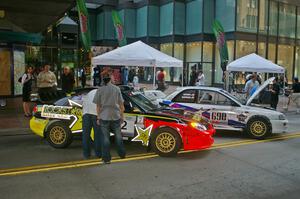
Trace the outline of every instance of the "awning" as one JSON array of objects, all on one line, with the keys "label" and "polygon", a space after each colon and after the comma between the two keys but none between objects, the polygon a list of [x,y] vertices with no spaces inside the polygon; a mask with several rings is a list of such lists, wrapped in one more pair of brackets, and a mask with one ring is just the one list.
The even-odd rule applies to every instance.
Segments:
[{"label": "awning", "polygon": [[27,32],[31,32],[36,33],[44,31],[50,24],[54,23],[63,16],[65,12],[75,6],[75,0],[0,0],[0,10],[5,10],[5,19],[13,23]]},{"label": "awning", "polygon": [[27,43],[40,44],[42,39],[42,35],[41,34],[29,33],[18,32],[4,31],[0,31],[0,41],[8,42],[21,43]]}]

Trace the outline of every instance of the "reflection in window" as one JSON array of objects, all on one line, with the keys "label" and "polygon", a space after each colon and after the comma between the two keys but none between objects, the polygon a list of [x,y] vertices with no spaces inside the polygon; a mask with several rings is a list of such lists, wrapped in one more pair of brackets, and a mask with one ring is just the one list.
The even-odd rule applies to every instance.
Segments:
[{"label": "reflection in window", "polygon": [[277,34],[277,25],[278,9],[278,2],[272,1],[270,1],[270,5],[269,22],[269,34],[272,35],[276,36]]},{"label": "reflection in window", "polygon": [[241,31],[252,32],[257,32],[257,27],[258,7],[258,0],[240,0],[238,1],[237,2],[237,29]]},{"label": "reflection in window", "polygon": [[[183,60],[184,54],[184,45],[180,43],[175,43],[174,46],[174,57],[180,60]],[[173,68],[173,81],[176,82],[181,82],[181,78],[180,78],[182,74],[182,68],[181,68],[175,67],[177,68]]]},{"label": "reflection in window", "polygon": [[268,2],[270,1],[266,0],[260,0],[260,2],[259,0],[260,4],[259,21],[259,32],[265,34],[267,33],[268,21]]},{"label": "reflection in window", "polygon": [[284,4],[280,4],[279,9],[279,36],[286,37],[295,38],[295,34],[296,14],[296,7],[292,5]]},{"label": "reflection in window", "polygon": [[[172,56],[172,50],[173,46],[172,43],[168,43],[166,44],[161,44],[161,50],[160,48],[161,52],[162,52],[171,56]],[[165,66],[164,71],[166,72],[165,81],[169,81],[171,80],[170,75],[170,68],[166,68]]]},{"label": "reflection in window", "polygon": [[274,64],[276,61],[276,44],[273,44],[269,43],[268,46],[268,60],[272,61]]},{"label": "reflection in window", "polygon": [[263,56],[261,57],[266,57],[266,43],[264,42],[259,42],[258,45],[258,55]]},{"label": "reflection in window", "polygon": [[294,48],[293,46],[283,45],[278,45],[278,60],[277,60],[279,65],[283,66],[286,70],[287,80],[288,78],[289,83],[291,83],[293,70],[293,61],[292,57],[293,57]]},{"label": "reflection in window", "polygon": [[257,52],[256,51],[256,46],[255,42],[245,41],[237,41],[237,45],[236,54],[237,58],[239,58],[245,56],[249,54]]},{"label": "reflection in window", "polygon": [[197,103],[200,104],[213,104],[215,100],[215,92],[209,91],[200,91],[198,95],[198,98]]},{"label": "reflection in window", "polygon": [[191,43],[187,43],[186,46],[186,61],[189,62],[201,62],[201,49],[202,43],[200,42],[193,42]]},{"label": "reflection in window", "polygon": [[299,45],[296,49],[296,59],[295,62],[296,60],[295,66],[296,64],[295,69],[295,77],[296,77],[300,78],[300,49]]}]

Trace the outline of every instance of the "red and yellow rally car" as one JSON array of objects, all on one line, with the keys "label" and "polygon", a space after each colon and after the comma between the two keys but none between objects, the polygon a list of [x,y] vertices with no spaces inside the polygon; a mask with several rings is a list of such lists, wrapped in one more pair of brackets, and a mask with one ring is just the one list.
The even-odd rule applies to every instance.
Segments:
[{"label": "red and yellow rally car", "polygon": [[[198,150],[210,147],[214,141],[213,137],[215,130],[212,125],[203,118],[199,118],[194,113],[181,109],[158,107],[145,97],[141,92],[137,92],[130,89],[122,88],[122,94],[124,99],[125,113],[125,120],[122,126],[122,135],[133,141],[139,141],[145,146],[149,147],[161,156],[168,156],[175,155],[180,149],[189,150]],[[66,97],[57,101],[54,105],[40,105],[35,108],[34,116],[30,122],[30,127],[33,132],[42,137],[46,138],[50,145],[56,148],[63,148],[71,144],[74,134],[82,133],[82,120],[81,95]]]}]

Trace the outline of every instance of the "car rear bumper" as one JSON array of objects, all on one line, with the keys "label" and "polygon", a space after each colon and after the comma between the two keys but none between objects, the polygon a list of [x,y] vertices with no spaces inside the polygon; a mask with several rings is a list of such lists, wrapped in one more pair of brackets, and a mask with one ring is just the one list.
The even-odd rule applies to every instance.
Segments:
[{"label": "car rear bumper", "polygon": [[44,132],[45,128],[48,123],[48,120],[36,118],[37,117],[32,117],[32,119],[30,121],[30,129],[36,134],[42,137],[44,137]]},{"label": "car rear bumper", "polygon": [[287,132],[288,122],[288,120],[272,120],[270,121],[272,125],[272,133],[283,133]]}]

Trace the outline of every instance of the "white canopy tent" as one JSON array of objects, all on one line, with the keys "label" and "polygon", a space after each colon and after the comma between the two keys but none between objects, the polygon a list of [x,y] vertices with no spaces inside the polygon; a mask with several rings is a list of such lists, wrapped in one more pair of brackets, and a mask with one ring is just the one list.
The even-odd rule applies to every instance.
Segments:
[{"label": "white canopy tent", "polygon": [[285,71],[286,70],[282,67],[276,64],[275,64],[268,60],[254,53],[250,54],[235,60],[227,65],[227,71],[232,72],[232,71],[249,72],[254,72],[273,73],[284,73]]},{"label": "white canopy tent", "polygon": [[[228,64],[226,68],[228,73],[233,72],[252,72],[271,73],[280,73],[285,74],[285,69],[282,67],[254,53],[247,55],[236,60]],[[227,75],[226,82],[226,90],[228,90],[229,84],[228,85],[229,79],[229,75]]]},{"label": "white canopy tent", "polygon": [[[254,53],[253,53],[251,54],[250,54],[235,60],[227,65],[227,72],[229,73],[234,71],[237,72],[254,72],[269,73],[273,73],[284,74],[285,77],[285,69],[282,67]],[[227,82],[226,87],[227,91],[228,90],[229,82],[229,75],[227,75],[226,82]]]},{"label": "white canopy tent", "polygon": [[155,68],[158,67],[164,68],[169,67],[179,67],[183,68],[183,62],[175,58],[165,54],[146,44],[141,41],[137,41],[137,42],[124,46],[103,54],[92,58],[92,64],[95,65],[119,66],[137,66],[154,67],[154,72],[153,83],[155,87]]}]

